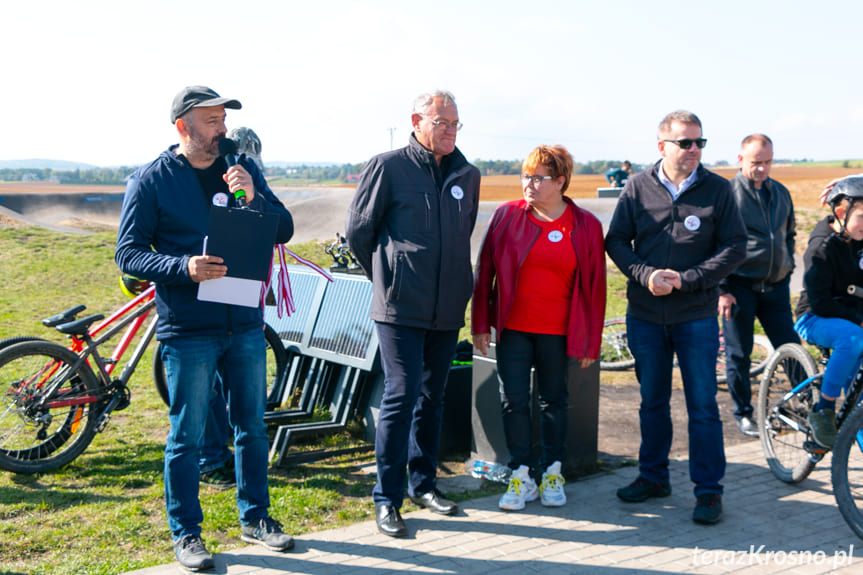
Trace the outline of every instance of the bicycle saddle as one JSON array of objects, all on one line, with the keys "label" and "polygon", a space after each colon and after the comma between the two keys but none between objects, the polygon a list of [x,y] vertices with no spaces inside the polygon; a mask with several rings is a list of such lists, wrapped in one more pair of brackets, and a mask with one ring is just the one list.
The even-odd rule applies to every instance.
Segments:
[{"label": "bicycle saddle", "polygon": [[66,323],[61,324],[56,326],[56,329],[62,333],[77,336],[84,336],[89,330],[90,325],[95,322],[104,319],[104,315],[100,314],[96,314],[81,319]]}]

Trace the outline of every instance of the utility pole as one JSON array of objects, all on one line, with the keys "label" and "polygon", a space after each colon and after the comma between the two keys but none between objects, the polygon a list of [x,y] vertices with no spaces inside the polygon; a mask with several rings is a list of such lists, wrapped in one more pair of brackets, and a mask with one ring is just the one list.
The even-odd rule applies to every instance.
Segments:
[{"label": "utility pole", "polygon": [[398,128],[394,127],[391,127],[387,129],[390,135],[390,150],[393,150],[393,137],[394,131]]}]

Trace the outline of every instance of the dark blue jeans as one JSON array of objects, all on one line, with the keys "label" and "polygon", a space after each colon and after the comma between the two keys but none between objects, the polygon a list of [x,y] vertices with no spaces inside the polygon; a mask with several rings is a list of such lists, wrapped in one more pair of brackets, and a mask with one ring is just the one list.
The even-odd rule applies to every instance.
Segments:
[{"label": "dark blue jeans", "polygon": [[218,336],[181,337],[164,340],[161,347],[162,358],[165,366],[170,404],[169,412],[170,428],[166,442],[165,457],[165,493],[168,521],[174,540],[200,533],[203,516],[199,500],[199,464],[202,448],[205,444],[205,430],[210,414],[212,394],[218,371],[228,396],[229,420],[234,432],[235,457],[237,469],[237,503],[242,524],[251,524],[268,515],[269,500],[268,485],[268,460],[269,442],[263,417],[266,403],[266,344],[262,329],[253,329],[242,333]]},{"label": "dark blue jeans", "polygon": [[717,386],[715,368],[715,358],[718,351],[718,323],[715,317],[669,325],[654,324],[627,315],[627,331],[629,347],[635,359],[636,375],[640,384],[642,402],[639,410],[641,437],[639,456],[640,475],[654,482],[669,483],[668,464],[673,432],[670,411],[673,357],[677,353],[688,413],[689,453],[689,469],[696,496],[707,493],[722,493],[720,482],[725,472],[725,459],[721,421],[716,400]]},{"label": "dark blue jeans", "polygon": [[536,334],[505,329],[501,332],[496,345],[497,366],[505,437],[510,455],[509,467],[516,469],[523,464],[533,469],[537,465],[532,450],[531,385],[531,367],[536,369],[536,391],[538,395],[541,445],[541,458],[538,466],[543,472],[555,461],[564,462],[566,453],[567,410],[568,406],[566,336],[560,335]]},{"label": "dark blue jeans", "polygon": [[753,409],[751,402],[750,357],[753,347],[753,333],[754,321],[757,316],[774,349],[786,343],[799,343],[800,341],[795,331],[790,302],[790,276],[783,281],[773,284],[768,284],[770,291],[763,292],[755,291],[751,287],[729,278],[728,292],[736,298],[737,304],[736,312],[730,321],[723,318],[723,332],[725,343],[726,369],[728,389],[735,404],[735,417],[752,417]]},{"label": "dark blue jeans", "polygon": [[445,386],[455,352],[458,330],[437,331],[378,322],[376,326],[385,381],[376,430],[375,447],[378,478],[372,495],[375,505],[391,505],[399,509],[403,501],[406,469],[408,473],[408,494],[413,495],[425,493],[435,488],[437,461]]}]

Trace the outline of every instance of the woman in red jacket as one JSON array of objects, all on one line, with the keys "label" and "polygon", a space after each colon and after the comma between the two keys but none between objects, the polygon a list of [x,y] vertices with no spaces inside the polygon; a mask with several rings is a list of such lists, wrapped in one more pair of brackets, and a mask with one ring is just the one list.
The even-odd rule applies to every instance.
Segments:
[{"label": "woman in red jacket", "polygon": [[[472,329],[475,346],[485,355],[491,342],[491,327],[497,331],[496,352],[505,436],[510,455],[509,467],[513,470],[508,489],[499,502],[500,509],[517,510],[540,495],[543,506],[560,506],[566,503],[561,466],[564,460],[568,402],[567,369],[569,358],[575,358],[583,369],[598,359],[605,310],[606,290],[604,243],[600,221],[562,194],[568,188],[574,160],[563,146],[539,146],[523,161],[522,173],[523,199],[502,204],[493,214],[480,251],[472,303]],[[535,369],[539,397],[542,452],[538,468],[543,472],[539,489],[531,473],[536,463],[531,452],[530,384],[531,368]]]}]

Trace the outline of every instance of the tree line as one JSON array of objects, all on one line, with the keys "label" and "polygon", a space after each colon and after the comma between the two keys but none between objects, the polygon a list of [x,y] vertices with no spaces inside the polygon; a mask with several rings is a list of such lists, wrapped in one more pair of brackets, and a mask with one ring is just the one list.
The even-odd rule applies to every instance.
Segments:
[{"label": "tree line", "polygon": [[[120,166],[122,167],[66,170],[59,170],[48,168],[0,168],[0,181],[13,182],[30,181],[57,182],[61,184],[82,185],[125,185],[127,179],[138,166]],[[282,180],[302,182],[314,182],[333,181],[345,183],[356,181],[365,163],[329,165],[277,165],[265,167],[265,176],[271,180]],[[522,160],[487,160],[477,159],[472,162],[483,175],[518,175],[521,170]],[[620,161],[599,160],[585,163],[574,163],[574,174],[602,174],[621,165]],[[639,171],[643,167],[633,164],[635,171]]]}]

